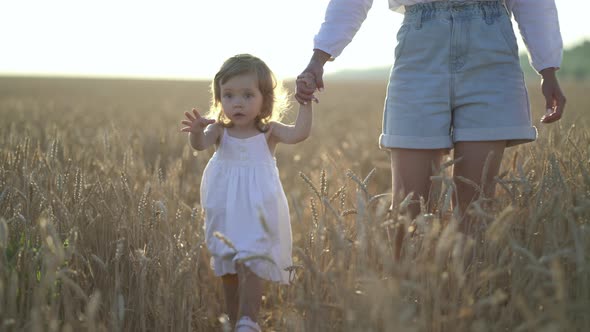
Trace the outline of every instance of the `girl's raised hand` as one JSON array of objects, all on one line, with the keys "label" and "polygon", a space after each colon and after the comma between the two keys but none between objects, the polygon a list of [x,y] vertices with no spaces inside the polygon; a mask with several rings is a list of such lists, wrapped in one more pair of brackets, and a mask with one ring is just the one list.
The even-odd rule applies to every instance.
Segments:
[{"label": "girl's raised hand", "polygon": [[180,122],[186,127],[181,128],[181,132],[188,132],[197,134],[198,133],[202,133],[205,128],[210,124],[215,123],[215,120],[202,117],[197,110],[198,109],[192,108],[192,115],[189,111],[184,113],[187,119]]}]

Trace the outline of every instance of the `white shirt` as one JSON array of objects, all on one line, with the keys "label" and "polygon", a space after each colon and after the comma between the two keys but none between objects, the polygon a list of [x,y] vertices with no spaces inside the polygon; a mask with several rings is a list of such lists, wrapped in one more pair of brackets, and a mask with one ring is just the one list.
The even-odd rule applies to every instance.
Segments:
[{"label": "white shirt", "polygon": [[[505,0],[506,5],[517,23],[524,42],[529,52],[531,64],[537,71],[551,67],[560,67],[563,54],[563,44],[559,24],[556,6],[554,0]],[[369,10],[373,4],[373,0],[331,0],[326,10],[325,19],[318,33],[314,39],[314,48],[319,49],[329,54],[334,58],[340,55],[344,49],[352,40],[366,18]],[[439,1],[445,0],[388,0],[390,9],[402,13],[404,12],[404,6],[420,3]]]}]

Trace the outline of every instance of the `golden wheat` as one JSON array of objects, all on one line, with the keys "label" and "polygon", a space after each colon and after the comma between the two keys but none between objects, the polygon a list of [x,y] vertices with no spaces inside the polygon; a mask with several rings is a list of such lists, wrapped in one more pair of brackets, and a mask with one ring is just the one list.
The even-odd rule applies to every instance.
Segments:
[{"label": "golden wheat", "polygon": [[[311,138],[297,146],[280,146],[276,158],[292,212],[294,266],[290,270],[293,282],[290,286],[269,285],[263,301],[261,324],[268,331],[590,331],[590,192],[590,151],[588,83],[571,82],[563,84],[569,100],[566,118],[556,125],[539,127],[539,141],[508,150],[499,178],[496,198],[491,206],[484,196],[470,210],[482,231],[469,238],[458,232],[451,206],[455,180],[448,174],[455,160],[446,160],[435,177],[434,211],[425,211],[426,201],[421,201],[423,213],[413,221],[404,213],[410,197],[390,206],[389,156],[377,146],[385,87],[384,83],[328,83],[316,111],[317,117]],[[0,331],[211,331],[224,329],[222,286],[209,267],[209,255],[204,244],[203,221],[198,201],[200,176],[212,151],[192,153],[178,126],[183,111],[193,107],[208,108],[208,82],[135,81],[2,78],[0,82]],[[398,224],[408,229],[400,261],[394,261],[395,237],[391,234]],[[540,117],[544,103],[535,85],[530,87],[534,117]]]}]

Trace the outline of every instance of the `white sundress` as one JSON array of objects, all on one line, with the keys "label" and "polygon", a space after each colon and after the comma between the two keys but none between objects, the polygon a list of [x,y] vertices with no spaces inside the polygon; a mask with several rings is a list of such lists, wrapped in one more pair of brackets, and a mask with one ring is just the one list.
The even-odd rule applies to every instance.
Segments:
[{"label": "white sundress", "polygon": [[[288,203],[280,180],[275,158],[271,154],[264,133],[243,139],[231,137],[224,128],[219,146],[204,170],[200,187],[201,205],[205,214],[205,232],[207,247],[212,256],[211,265],[216,276],[236,273],[235,262],[240,260],[257,275],[265,280],[289,284],[289,273],[284,269],[292,265],[292,238]],[[214,235],[215,231],[220,233],[233,244],[229,245]]]}]

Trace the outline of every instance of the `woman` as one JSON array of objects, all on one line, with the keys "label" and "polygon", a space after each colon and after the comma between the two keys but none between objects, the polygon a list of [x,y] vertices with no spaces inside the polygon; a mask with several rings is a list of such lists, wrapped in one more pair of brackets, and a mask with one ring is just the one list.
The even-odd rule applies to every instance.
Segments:
[{"label": "woman", "polygon": [[[391,161],[393,202],[413,192],[415,202],[420,197],[429,198],[433,165],[440,165],[443,156],[452,148],[455,161],[453,175],[468,179],[483,188],[486,198],[494,195],[494,178],[498,173],[505,148],[536,140],[537,132],[532,123],[527,92],[518,55],[518,49],[511,22],[511,15],[515,18],[531,57],[531,64],[542,77],[541,88],[546,100],[547,113],[541,118],[541,123],[550,123],[561,119],[566,101],[555,74],[561,63],[563,47],[554,0],[482,0],[478,1],[442,0],[389,0],[390,8],[404,14],[404,21],[397,34],[397,44],[385,102],[380,147],[389,150]],[[324,22],[315,38],[313,55],[303,73],[310,73],[315,76],[317,89],[323,90],[323,68],[325,63],[337,57],[351,41],[365,19],[373,0],[332,0],[327,7]],[[473,186],[463,181],[456,181],[457,199],[454,203],[462,215],[478,193]],[[310,102],[315,91],[298,82],[296,96],[298,102]],[[409,205],[409,212],[413,218],[419,213],[419,203]],[[398,231],[396,256],[400,255],[403,230]],[[466,233],[471,226],[468,218],[463,218],[460,229]]]}]

